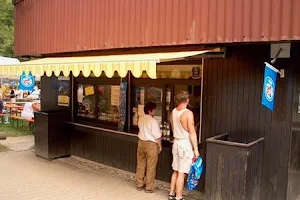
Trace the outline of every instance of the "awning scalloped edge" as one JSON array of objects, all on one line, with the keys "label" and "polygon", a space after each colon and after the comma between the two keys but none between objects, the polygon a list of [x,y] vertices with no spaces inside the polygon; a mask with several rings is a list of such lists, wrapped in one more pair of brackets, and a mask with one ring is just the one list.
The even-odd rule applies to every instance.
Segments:
[{"label": "awning scalloped edge", "polygon": [[13,65],[4,65],[0,66],[0,75],[21,75],[24,71],[27,75],[31,71],[32,75],[36,76],[37,75],[41,76],[45,75],[49,77],[53,75],[58,76],[68,76],[72,73],[75,78],[81,74],[85,77],[89,77],[93,73],[94,77],[99,77],[104,72],[107,77],[111,78],[116,71],[122,79],[127,76],[128,71],[130,71],[134,77],[139,78],[142,74],[145,71],[150,78],[155,79],[157,78],[156,73],[156,64],[160,62],[164,62],[183,58],[202,54],[207,52],[210,50],[206,50],[202,51],[175,52],[159,53],[135,54],[119,55],[75,57],[51,57],[28,61]]},{"label": "awning scalloped edge", "polygon": [[123,78],[127,76],[129,70],[133,76],[137,78],[141,76],[144,71],[145,71],[151,79],[156,79],[156,61],[147,61],[143,62],[121,62],[99,63],[89,63],[67,64],[57,64],[35,65],[25,65],[19,66],[15,65],[11,66],[0,66],[0,75],[21,75],[24,71],[27,75],[31,71],[32,75],[36,76],[37,75],[41,76],[45,75],[49,77],[53,75],[58,76],[62,75],[68,77],[72,71],[73,76],[78,77],[81,72],[84,77],[88,77],[92,74],[96,77],[100,77],[103,71],[108,78],[114,77],[113,76],[116,71],[119,75],[119,76]]}]

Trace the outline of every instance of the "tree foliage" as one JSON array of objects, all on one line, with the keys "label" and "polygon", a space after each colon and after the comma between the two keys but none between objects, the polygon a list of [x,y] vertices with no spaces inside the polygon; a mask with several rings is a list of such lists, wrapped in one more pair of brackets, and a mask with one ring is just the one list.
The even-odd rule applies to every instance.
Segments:
[{"label": "tree foliage", "polygon": [[0,56],[2,56],[13,57],[14,53],[13,51],[14,41],[14,17],[13,12],[14,14],[14,9],[11,0],[0,0]]}]

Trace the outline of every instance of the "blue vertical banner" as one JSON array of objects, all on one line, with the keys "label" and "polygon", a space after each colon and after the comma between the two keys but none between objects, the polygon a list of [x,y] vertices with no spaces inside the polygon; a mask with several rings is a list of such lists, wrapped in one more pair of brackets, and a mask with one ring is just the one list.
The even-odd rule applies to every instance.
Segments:
[{"label": "blue vertical banner", "polygon": [[24,71],[20,77],[19,82],[19,89],[29,91],[33,91],[35,83],[35,78],[31,73],[30,71],[28,75],[26,75]]},{"label": "blue vertical banner", "polygon": [[264,80],[262,98],[262,105],[263,105],[272,111],[274,111],[275,95],[276,86],[277,76],[278,70],[268,63],[265,63],[265,67]]},{"label": "blue vertical banner", "polygon": [[127,82],[121,82],[120,86],[120,90],[119,105],[119,116],[118,131],[124,131],[124,128],[126,120],[127,100],[126,102],[127,96]]}]

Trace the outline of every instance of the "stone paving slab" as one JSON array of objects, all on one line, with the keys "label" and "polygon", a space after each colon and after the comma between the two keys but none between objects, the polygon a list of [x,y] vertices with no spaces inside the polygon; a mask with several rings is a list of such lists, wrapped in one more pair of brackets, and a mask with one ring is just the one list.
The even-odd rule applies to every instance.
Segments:
[{"label": "stone paving slab", "polygon": [[148,200],[153,199],[157,200],[168,199],[165,193],[159,192],[152,194],[148,194],[142,191],[137,191],[133,184],[129,184],[125,181],[111,176],[104,171],[96,173],[73,166],[71,166],[58,160],[49,161],[39,157],[36,157],[33,151],[29,151],[15,152],[12,151],[8,152],[0,153],[0,199],[3,200],[69,200],[107,200],[122,200],[126,199],[135,200]]}]

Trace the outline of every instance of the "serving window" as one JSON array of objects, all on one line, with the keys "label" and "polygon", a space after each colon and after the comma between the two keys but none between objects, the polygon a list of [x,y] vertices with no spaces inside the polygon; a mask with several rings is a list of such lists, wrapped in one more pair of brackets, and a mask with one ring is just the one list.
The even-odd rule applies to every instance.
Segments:
[{"label": "serving window", "polygon": [[[188,108],[193,111],[195,118],[196,131],[199,131],[200,119],[201,85],[200,65],[167,65],[163,66],[157,66],[158,79],[150,79],[144,74],[139,79],[129,75],[125,80],[118,77],[110,78],[102,77],[98,78],[92,77],[87,78],[81,77],[75,79],[74,89],[77,93],[77,98],[74,104],[74,112],[75,120],[97,126],[116,130],[121,123],[123,123],[124,131],[127,132],[138,133],[138,123],[140,116],[144,115],[144,105],[148,102],[153,102],[157,104],[156,112],[154,117],[160,125],[164,136],[172,135],[169,125],[170,113],[175,106],[174,97],[176,93],[183,90],[189,92],[190,96],[190,104]],[[125,98],[120,86],[120,82],[128,82]]]}]

